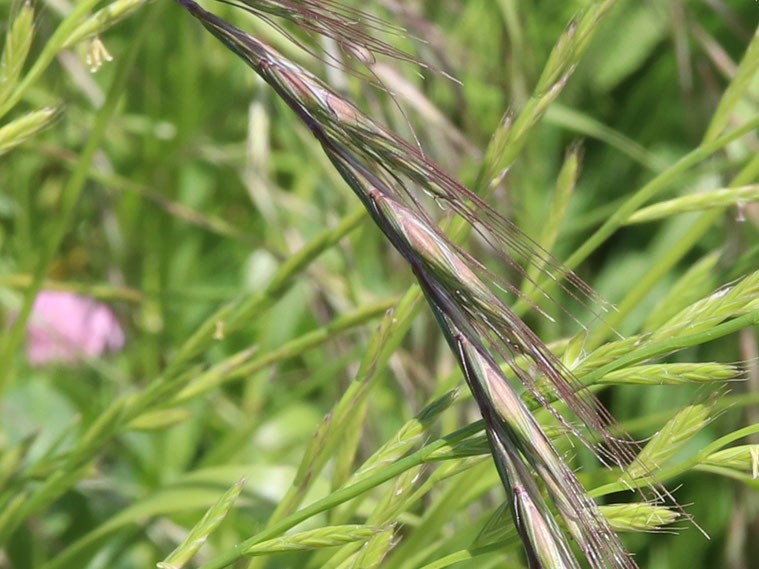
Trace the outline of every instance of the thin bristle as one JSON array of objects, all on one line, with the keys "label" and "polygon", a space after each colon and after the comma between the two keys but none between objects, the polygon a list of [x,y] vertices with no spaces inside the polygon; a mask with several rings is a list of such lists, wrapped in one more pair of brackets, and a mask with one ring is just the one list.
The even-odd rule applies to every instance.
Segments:
[{"label": "thin bristle", "polygon": [[[336,1],[319,2],[312,0],[215,0],[221,3],[236,7],[254,15],[269,24],[302,49],[331,66],[340,67],[382,89],[386,88],[371,69],[379,56],[409,63],[459,82],[449,74],[404,50],[395,47],[377,36],[382,35],[410,37],[406,29],[391,24],[383,19]],[[327,37],[333,40],[344,57],[340,60],[323,50],[318,40],[320,36]],[[280,19],[294,23],[302,35],[297,36],[280,24]]]}]

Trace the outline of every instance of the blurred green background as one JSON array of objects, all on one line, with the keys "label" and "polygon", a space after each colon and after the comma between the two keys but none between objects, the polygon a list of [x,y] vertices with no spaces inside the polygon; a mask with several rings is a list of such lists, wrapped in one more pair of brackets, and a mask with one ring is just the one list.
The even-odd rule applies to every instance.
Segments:
[{"label": "blurred green background", "polygon": [[[143,28],[147,30],[50,271],[47,286],[88,293],[111,305],[127,332],[124,351],[80,366],[31,367],[19,351],[1,407],[0,448],[7,450],[35,434],[26,462],[31,465],[65,432],[59,453],[118,396],[142,390],[161,374],[173,354],[204,319],[227,300],[261,292],[283,262],[314,237],[360,207],[309,134],[271,90],[175,4],[160,0],[141,7],[99,37],[114,59],[92,74],[86,61],[88,42],[61,52],[12,113],[61,104],[62,115],[50,128],[0,159],[0,310],[14,314],[59,210],[59,199],[122,59]],[[14,533],[0,559],[0,567],[40,567],[78,539],[90,535],[88,543],[62,567],[148,567],[165,556],[216,497],[242,475],[249,476],[244,497],[210,541],[219,552],[260,529],[285,491],[318,422],[351,381],[384,306],[412,285],[412,274],[366,217],[358,227],[299,274],[295,285],[267,311],[202,353],[201,362],[215,363],[249,346],[268,355],[358,309],[378,302],[380,308],[308,349],[297,349],[185,404],[162,424],[127,431],[105,445],[85,477]],[[616,3],[557,102],[552,105],[490,201],[530,235],[539,235],[567,148],[582,141],[582,170],[554,254],[565,259],[631,193],[697,145],[759,22],[759,5],[749,0],[629,0]],[[337,87],[377,119],[409,137],[411,125],[425,151],[465,183],[472,183],[487,143],[505,111],[523,107],[554,44],[583,1],[495,0],[386,1],[371,4],[371,9],[427,43],[391,36],[390,40],[456,77],[461,83],[393,61],[380,61],[375,72],[395,98],[294,48],[283,36],[243,13],[219,4],[210,8],[270,42]],[[626,535],[641,568],[714,567],[757,568],[759,523],[756,488],[714,475],[691,471],[669,486],[712,539],[684,523],[678,535]],[[359,459],[366,458],[435,394],[462,382],[429,312],[424,307],[373,389],[358,449]],[[621,229],[579,268],[580,275],[612,302],[619,302],[682,237],[694,219],[688,215]],[[720,249],[720,262],[708,277],[712,289],[756,269],[757,211],[748,205],[743,222],[733,208],[657,283],[619,327],[623,334],[635,333],[675,281],[702,256]],[[628,387],[605,392],[602,399],[621,421],[663,416],[714,391],[712,387]],[[680,177],[660,198],[724,186],[757,149],[756,137],[721,152]],[[674,359],[734,362],[757,357],[754,329],[679,355]],[[71,4],[63,0],[35,2],[35,33],[28,60],[33,62]],[[451,535],[504,498],[495,484],[458,507],[439,535]],[[689,443],[694,449],[757,418],[757,409],[739,407],[720,416]],[[535,316],[528,319],[545,342],[558,340],[580,329],[575,321],[561,313],[556,323]],[[469,401],[448,411],[432,431],[443,434],[478,418]],[[735,125],[757,114],[759,86],[757,81],[735,112]],[[497,555],[461,567],[518,567],[518,557]],[[302,557],[273,557],[269,567],[306,567]],[[0,2],[0,21],[6,22],[19,4]],[[636,436],[650,436],[658,425],[644,421]],[[331,484],[327,474],[312,490],[322,496]],[[752,389],[749,382],[729,385],[733,394]],[[424,502],[408,517],[423,515]]]}]

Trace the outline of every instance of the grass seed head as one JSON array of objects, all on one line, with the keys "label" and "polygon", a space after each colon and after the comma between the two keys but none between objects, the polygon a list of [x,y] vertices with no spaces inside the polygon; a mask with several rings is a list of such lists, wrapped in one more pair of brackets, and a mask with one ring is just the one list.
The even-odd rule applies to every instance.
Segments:
[{"label": "grass seed head", "polygon": [[197,552],[206,541],[211,533],[219,526],[231,509],[245,485],[245,478],[235,484],[221,496],[217,502],[209,509],[198,523],[194,526],[185,539],[164,561],[157,564],[158,569],[181,569]]},{"label": "grass seed head", "polygon": [[60,108],[47,107],[42,109],[25,114],[0,127],[0,155],[4,154],[31,138],[55,122],[60,115]]},{"label": "grass seed head", "polygon": [[679,450],[694,436],[710,422],[710,416],[711,407],[707,405],[693,405],[685,408],[680,411],[655,435],[651,439],[639,454],[635,462],[628,466],[626,474],[634,478],[646,476],[658,468]]},{"label": "grass seed head", "polygon": [[341,525],[339,526],[328,526],[289,535],[261,542],[248,547],[242,553],[247,556],[254,556],[291,551],[309,550],[344,545],[349,543],[365,541],[378,533],[382,529],[373,526],[361,525]]},{"label": "grass seed head", "polygon": [[[619,465],[635,455],[609,431],[610,417],[530,329],[508,307],[502,293],[520,293],[513,284],[496,276],[454,243],[436,224],[418,194],[425,193],[464,219],[487,242],[491,244],[507,265],[528,276],[523,264],[537,263],[547,275],[560,269],[556,261],[474,193],[460,184],[420,151],[370,119],[320,81],[267,46],[187,0],[178,0],[223,42],[258,72],[309,127],[338,171],[366,207],[381,230],[412,267],[453,349],[458,350],[463,368],[474,366],[483,377],[468,377],[488,429],[504,484],[515,489],[514,511],[524,542],[536,567],[578,567],[563,536],[542,498],[526,464],[530,463],[547,482],[548,487],[570,530],[594,568],[635,566],[568,467],[513,392],[506,391],[505,377],[496,374],[490,350],[506,360],[526,387],[571,430],[582,438],[580,431],[553,408],[536,386],[535,377],[543,373],[546,382],[586,426],[599,432],[606,445],[603,449]],[[570,274],[569,281],[579,295],[593,295],[588,286]],[[563,85],[564,78],[550,88],[547,96],[552,98]],[[524,354],[532,363],[526,369],[515,363]],[[304,24],[304,29],[315,31],[312,24]]]},{"label": "grass seed head", "polygon": [[750,473],[753,479],[759,479],[759,444],[751,444],[747,445],[741,445],[721,450],[711,454],[701,463],[703,464],[725,468],[729,468]]},{"label": "grass seed head", "polygon": [[15,88],[28,54],[34,34],[34,10],[30,1],[25,1],[12,20],[7,33],[0,61],[0,101],[5,100]]},{"label": "grass seed head", "polygon": [[646,532],[655,531],[673,523],[680,517],[679,513],[663,506],[645,503],[618,504],[604,505],[600,507],[601,512],[607,519],[613,530],[624,532]]},{"label": "grass seed head", "polygon": [[607,374],[596,383],[601,384],[627,384],[650,385],[678,385],[692,383],[721,382],[732,380],[740,376],[741,372],[740,367],[730,364],[724,364],[715,362],[692,363],[653,364],[634,366],[613,371]]},{"label": "grass seed head", "polygon": [[[463,368],[484,416],[491,416],[493,421],[500,424],[490,430],[490,436],[508,446],[505,440],[517,447],[520,453],[545,485],[569,532],[581,547],[593,567],[636,567],[607,522],[563,458],[557,451],[544,431],[495,363],[463,335],[457,335]],[[486,397],[478,396],[481,391]],[[501,472],[511,472],[505,468]]]},{"label": "grass seed head", "polygon": [[530,568],[579,569],[579,565],[561,531],[549,511],[538,489],[526,468],[518,457],[518,452],[506,441],[492,438],[494,457],[501,476],[507,486],[507,492],[510,496],[513,518],[526,550]]}]

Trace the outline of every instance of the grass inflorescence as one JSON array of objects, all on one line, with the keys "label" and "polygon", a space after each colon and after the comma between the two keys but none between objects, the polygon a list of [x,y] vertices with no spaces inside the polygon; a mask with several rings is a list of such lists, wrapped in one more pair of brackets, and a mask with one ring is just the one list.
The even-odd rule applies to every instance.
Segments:
[{"label": "grass inflorescence", "polygon": [[[519,259],[550,263],[513,224],[498,214],[473,193],[455,181],[419,151],[379,125],[303,69],[264,44],[194,4],[183,0],[181,4],[267,81],[308,126],[346,182],[354,191],[387,238],[409,263],[452,346],[485,419],[496,461],[507,492],[513,494],[514,514],[530,559],[539,566],[574,567],[577,563],[525,466],[529,460],[549,489],[570,531],[593,566],[633,567],[633,563],[567,466],[514,392],[508,399],[494,389],[508,389],[508,381],[491,359],[491,349],[506,359],[526,387],[542,398],[527,370],[516,364],[514,357],[525,353],[581,421],[604,435],[605,452],[621,466],[633,456],[606,429],[611,419],[587,391],[572,387],[573,378],[523,321],[510,310],[496,292],[476,274],[492,274],[442,232],[410,188],[411,183],[449,207],[506,256],[505,260],[511,267],[520,267]],[[575,277],[569,279],[584,294],[589,289]],[[508,281],[500,281],[504,290],[517,291]],[[370,49],[359,35],[357,40]]]},{"label": "grass inflorescence", "polygon": [[[564,5],[549,14],[510,1],[462,3],[449,10],[432,4],[246,0],[199,5],[191,0],[168,2],[82,0],[63,16],[35,3],[19,2],[1,12],[8,18],[0,63],[0,151],[8,194],[0,203],[5,331],[0,345],[0,391],[6,423],[0,433],[0,564],[48,569],[103,564],[219,569],[226,566],[419,569],[452,567],[633,568],[656,558],[751,559],[751,544],[727,527],[751,528],[759,467],[755,328],[758,322],[756,233],[759,161],[753,151],[759,39],[732,10],[605,0]],[[52,289],[107,300],[126,329],[124,352],[39,367],[20,351],[38,325],[35,303]],[[200,35],[188,12],[256,73],[243,73],[229,53]],[[684,484],[677,502],[662,483]]]}]

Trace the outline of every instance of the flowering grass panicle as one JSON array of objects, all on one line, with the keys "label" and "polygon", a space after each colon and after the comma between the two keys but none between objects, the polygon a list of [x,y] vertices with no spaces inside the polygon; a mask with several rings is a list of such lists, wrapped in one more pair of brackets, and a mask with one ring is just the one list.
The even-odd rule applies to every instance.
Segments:
[{"label": "flowering grass panicle", "polygon": [[[251,66],[301,118],[322,146],[329,159],[360,200],[389,241],[408,262],[453,349],[482,414],[499,474],[511,497],[513,514],[532,568],[579,568],[568,540],[538,488],[541,480],[567,529],[592,567],[634,568],[635,564],[601,513],[496,363],[496,358],[506,362],[523,385],[574,434],[588,443],[604,461],[623,467],[634,459],[636,447],[631,438],[612,433],[613,418],[509,307],[509,298],[523,298],[518,287],[470,255],[440,228],[429,211],[424,194],[448,208],[497,251],[505,265],[536,286],[534,266],[547,275],[566,274],[565,289],[580,300],[595,300],[594,292],[477,195],[458,182],[419,150],[364,114],[311,73],[293,63],[266,44],[188,0],[176,0],[221,41]],[[361,28],[359,22],[366,22],[369,30],[383,26],[376,20],[335,3],[244,1],[246,10],[263,17],[281,16],[308,32],[328,35],[355,55],[358,48],[413,61],[412,56],[401,56]],[[540,376],[578,419],[603,442],[595,447],[575,424],[556,410],[535,380]],[[368,65],[374,60],[363,55],[357,59]],[[346,14],[356,20],[347,25]]]}]

